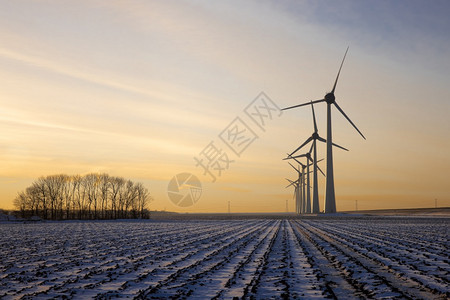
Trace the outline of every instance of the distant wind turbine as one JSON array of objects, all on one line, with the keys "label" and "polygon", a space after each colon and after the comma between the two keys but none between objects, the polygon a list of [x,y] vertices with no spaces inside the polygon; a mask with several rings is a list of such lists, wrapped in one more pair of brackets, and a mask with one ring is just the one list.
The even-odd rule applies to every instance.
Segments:
[{"label": "distant wind turbine", "polygon": [[299,200],[300,198],[299,205],[299,213],[301,214],[305,213],[305,204],[306,206],[305,199],[305,182],[304,178],[305,176],[304,169],[304,165],[299,162],[298,163],[302,166],[302,170],[300,172],[300,168],[298,168],[294,167],[290,162],[289,164],[298,174],[299,189],[298,194],[299,192]]},{"label": "distant wind turbine", "polygon": [[[299,205],[299,213],[301,214],[305,213],[306,203],[305,178],[305,168],[307,167],[297,160],[298,164],[299,162],[299,166],[298,168],[294,167],[291,163],[288,162],[291,167],[298,173],[299,191],[299,200],[300,198]],[[301,169],[300,171],[300,167],[301,165]]]},{"label": "distant wind turbine", "polygon": [[[305,165],[296,159],[294,160],[299,164],[299,168],[294,167],[291,163],[288,162],[291,167],[298,172],[299,176],[298,180],[300,184],[301,192],[301,198],[300,213],[309,213],[307,207],[309,206],[310,208],[310,199],[309,202],[306,196],[306,187],[308,190],[310,189],[309,182],[307,188],[306,186],[305,175],[307,175],[309,179],[309,169],[310,164]],[[308,171],[306,173],[305,170],[308,167]],[[301,172],[300,169],[300,165],[301,167]]]},{"label": "distant wind turbine", "polygon": [[323,99],[313,101],[288,107],[281,110],[286,110],[303,106],[311,104],[312,105],[316,103],[325,102],[327,103],[327,137],[326,141],[327,147],[327,165],[326,188],[325,209],[325,213],[336,213],[336,204],[334,182],[333,168],[332,145],[332,136],[331,113],[331,105],[333,104],[357,131],[365,140],[364,136],[356,126],[344,112],[339,106],[336,101],[335,92],[340,73],[347,54],[349,48],[347,48],[342,61],[335,81],[331,92],[326,94]]},{"label": "distant wind turbine", "polygon": [[[292,159],[296,161],[302,168],[302,171],[303,177],[306,173],[306,184],[305,182],[305,178],[303,178],[303,182],[306,187],[306,195],[303,196],[304,200],[303,205],[303,213],[311,213],[311,203],[310,190],[311,186],[310,185],[310,178],[309,174],[311,173],[309,166],[310,168],[311,165],[308,160],[306,165],[305,165],[298,160],[296,159],[300,157],[305,157],[305,155],[301,155],[294,157],[293,157],[289,154],[287,154],[288,156],[282,160]],[[316,166],[320,171],[323,174],[322,170],[316,165]],[[310,152],[306,154],[309,155],[309,160],[311,160],[310,156]],[[318,160],[317,163],[321,161],[323,160]],[[305,168],[307,169],[305,173]]]},{"label": "distant wind turbine", "polygon": [[[307,206],[306,213],[319,213],[318,190],[317,169],[325,176],[322,170],[318,167],[317,162],[318,162],[316,157],[313,159],[311,156],[311,151],[313,150],[314,144],[313,144],[308,152],[304,154],[299,155],[295,156],[289,156],[283,159],[285,160],[290,159],[294,159],[298,162],[297,158],[303,157],[307,157],[307,170],[306,174],[307,174],[306,178],[307,182],[306,196],[306,200]],[[310,166],[312,164],[313,166],[313,204],[311,209],[310,183]],[[309,160],[312,161],[310,165]],[[316,151],[313,152],[316,154]]]},{"label": "distant wind turbine", "polygon": [[300,206],[300,202],[299,195],[300,197],[299,190],[299,180],[293,181],[287,178],[285,179],[291,183],[287,186],[285,187],[287,188],[291,186],[294,186],[294,190],[293,199],[295,199],[295,213],[299,214],[300,212],[299,208]]}]

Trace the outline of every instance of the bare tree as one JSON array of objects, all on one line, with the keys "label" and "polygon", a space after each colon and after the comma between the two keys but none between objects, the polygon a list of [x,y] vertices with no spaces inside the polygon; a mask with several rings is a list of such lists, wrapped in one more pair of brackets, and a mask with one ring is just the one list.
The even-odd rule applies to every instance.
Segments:
[{"label": "bare tree", "polygon": [[110,178],[108,174],[101,174],[100,177],[100,187],[101,209],[101,218],[106,220],[107,216],[108,204],[108,199],[110,187]]},{"label": "bare tree", "polygon": [[146,218],[149,217],[144,215],[145,210],[148,203],[151,198],[149,198],[149,193],[148,189],[144,187],[142,183],[138,183],[136,184],[137,194],[137,202],[136,200],[137,208],[139,214],[138,218]]},{"label": "bare tree", "polygon": [[27,196],[25,192],[19,192],[15,199],[14,200],[14,206],[18,209],[20,210],[21,215],[22,219],[26,217],[26,213],[28,206],[27,200]]},{"label": "bare tree", "polygon": [[[129,211],[130,213],[130,208],[132,208],[135,201],[137,197],[137,191],[134,184],[131,180],[128,180],[126,183],[124,191],[124,197],[125,213],[128,214]],[[129,217],[130,216],[126,215],[125,217]]]},{"label": "bare tree", "polygon": [[[99,178],[98,174],[91,173],[91,174],[86,175],[83,179],[87,197],[88,205],[88,218],[91,219],[92,217],[97,220],[97,203],[98,205],[97,199],[99,194],[98,191]],[[94,210],[94,214],[91,213],[92,207]]]},{"label": "bare tree", "polygon": [[46,188],[45,178],[44,177],[40,177],[37,181],[33,183],[33,186],[36,191],[36,195],[39,207],[39,210],[42,211],[41,216],[43,219],[47,219],[48,215],[47,189]]},{"label": "bare tree", "polygon": [[40,192],[38,188],[33,185],[27,188],[26,188],[25,192],[27,199],[27,208],[30,212],[31,216],[34,215],[39,216],[40,202]]},{"label": "bare tree", "polygon": [[114,177],[110,179],[111,185],[111,199],[110,197],[111,206],[113,213],[112,219],[113,218],[114,219],[118,218],[118,214],[120,206],[119,200],[120,198],[120,192],[122,189],[123,184],[124,186],[125,180],[122,178],[118,177]]},{"label": "bare tree", "polygon": [[73,181],[73,186],[74,204],[78,213],[78,219],[82,219],[85,213],[85,196],[84,181],[82,177],[78,175],[75,175]]},{"label": "bare tree", "polygon": [[84,176],[80,175],[70,176],[62,174],[38,178],[31,186],[20,192],[14,200],[14,204],[21,213],[23,217],[37,215],[44,219],[69,219],[73,218],[84,219],[90,219],[127,218],[131,217],[136,218],[145,218],[147,214],[146,206],[151,198],[147,189],[140,183],[135,184],[130,180],[126,180],[120,177],[111,177],[107,174],[100,174],[92,173]]},{"label": "bare tree", "polygon": [[[63,175],[64,177],[64,183],[65,183],[62,188],[62,200],[64,200],[65,216],[63,216],[63,218],[68,219],[70,219],[70,209],[73,208],[74,196],[72,187],[73,185],[73,179],[75,178],[67,175]],[[60,214],[63,215],[63,213]]]}]

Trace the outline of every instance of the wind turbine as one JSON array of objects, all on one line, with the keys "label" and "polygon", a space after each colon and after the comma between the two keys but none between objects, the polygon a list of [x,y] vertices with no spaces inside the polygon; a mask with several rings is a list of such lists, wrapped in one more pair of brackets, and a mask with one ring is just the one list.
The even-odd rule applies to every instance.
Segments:
[{"label": "wind turbine", "polygon": [[300,213],[307,213],[307,208],[306,210],[307,204],[306,194],[305,187],[305,170],[306,166],[297,160],[296,160],[299,164],[301,167],[301,172],[299,167],[298,169],[288,162],[291,167],[298,172],[299,176],[299,186],[301,194],[300,211]]},{"label": "wind turbine", "polygon": [[[316,214],[320,212],[319,206],[318,193],[318,186],[317,169],[325,176],[323,172],[317,165],[318,160],[311,158],[311,151],[315,149],[313,144],[308,152],[304,154],[296,156],[291,156],[284,159],[294,159],[302,157],[306,157],[308,161],[311,161],[313,166],[313,194],[312,209],[311,211],[310,180],[310,168],[309,168],[311,164],[307,164],[307,193],[306,197],[307,201],[307,213],[311,213],[311,212]],[[314,156],[316,156],[316,151],[314,152]]]},{"label": "wind turbine", "polygon": [[[307,153],[293,157],[290,155],[286,158],[283,160],[290,159],[294,159],[300,164],[301,164],[303,169],[304,169],[305,166],[298,161],[296,158],[305,157],[307,158],[307,162],[306,169],[307,167],[306,176],[306,182],[307,180],[306,187],[307,185],[306,192],[306,208],[305,212],[309,214],[310,212],[311,214],[311,206],[310,185],[310,165],[312,165],[308,162],[311,161],[313,165],[315,165],[314,171],[316,171],[316,168],[318,168],[316,160],[313,160],[310,153],[313,148],[312,146],[309,151]],[[317,184],[317,181],[314,183]]]},{"label": "wind turbine", "polygon": [[[288,162],[291,167],[300,175],[297,181],[299,186],[299,203],[300,208],[298,213],[311,213],[310,189],[310,185],[309,174],[311,173],[308,168],[312,165],[307,160],[307,164],[305,165],[294,157],[290,156],[290,154],[287,154],[288,157],[283,159],[284,160],[289,159],[293,159],[299,164],[298,168],[294,167],[291,163]],[[307,175],[307,184],[305,181],[305,174]],[[307,168],[307,172],[305,173],[305,168]],[[306,196],[306,193],[308,195],[308,199]],[[305,188],[307,188],[307,193],[306,192]],[[301,171],[299,170],[301,165]],[[319,167],[319,170],[323,173]],[[288,178],[287,180],[291,182]],[[323,160],[319,160],[319,162]]]},{"label": "wind turbine", "polygon": [[298,174],[298,190],[297,190],[299,202],[298,200],[298,213],[300,214],[304,213],[305,192],[304,181],[304,175],[303,171],[300,171],[300,168],[297,168],[293,166],[293,165],[289,163],[289,164]]},{"label": "wind turbine", "polygon": [[335,92],[340,73],[349,48],[347,48],[342,61],[335,81],[331,92],[327,93],[323,99],[313,101],[281,109],[286,110],[303,106],[311,104],[312,105],[316,103],[325,102],[327,103],[327,137],[326,141],[327,147],[327,167],[326,188],[325,209],[325,213],[335,213],[336,211],[335,189],[334,186],[333,163],[332,150],[332,136],[331,113],[331,105],[334,105],[365,140],[364,136],[350,119],[339,106],[336,101]]},{"label": "wind turbine", "polygon": [[293,198],[295,198],[295,213],[299,214],[299,195],[298,191],[299,185],[299,180],[293,181],[289,179],[286,178],[286,180],[290,182],[290,183],[286,188],[290,187],[291,185],[294,186],[294,191]]},{"label": "wind turbine", "polygon": [[[301,213],[311,213],[311,208],[310,210],[311,205],[310,198],[308,199],[306,196],[306,191],[310,189],[309,180],[309,166],[312,164],[307,163],[307,165],[305,165],[296,159],[294,157],[294,159],[301,167],[301,172],[300,170],[300,166],[298,169],[295,167],[290,163],[289,164],[295,170],[299,173],[299,181],[301,189],[301,200],[302,198],[301,205],[301,210],[300,208]],[[306,184],[305,180],[305,173],[309,181]],[[308,172],[305,172],[305,168],[307,168]],[[309,196],[309,191],[308,194]]]},{"label": "wind turbine", "polygon": [[300,172],[300,168],[295,168],[292,164],[288,162],[291,167],[298,173],[298,177],[299,191],[298,190],[300,202],[299,203],[299,213],[305,213],[305,208],[306,204],[305,199],[306,201],[305,192],[305,181],[304,179],[305,175],[304,170],[306,166],[301,163],[298,160],[297,162],[302,166],[302,170]]},{"label": "wind turbine", "polygon": [[293,199],[295,199],[295,213],[298,213],[298,192],[297,194],[298,186],[298,179],[297,181],[293,181],[287,178],[285,178],[286,180],[290,182],[290,184],[284,188],[287,188],[291,186],[294,186],[294,190]]}]

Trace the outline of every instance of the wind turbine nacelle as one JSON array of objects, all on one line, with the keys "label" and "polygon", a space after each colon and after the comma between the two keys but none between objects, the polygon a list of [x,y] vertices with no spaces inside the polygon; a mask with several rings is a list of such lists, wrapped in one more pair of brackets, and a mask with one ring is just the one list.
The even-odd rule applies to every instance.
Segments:
[{"label": "wind turbine nacelle", "polygon": [[324,98],[327,103],[329,104],[333,104],[335,101],[335,97],[334,93],[328,93],[324,96],[326,97]]}]

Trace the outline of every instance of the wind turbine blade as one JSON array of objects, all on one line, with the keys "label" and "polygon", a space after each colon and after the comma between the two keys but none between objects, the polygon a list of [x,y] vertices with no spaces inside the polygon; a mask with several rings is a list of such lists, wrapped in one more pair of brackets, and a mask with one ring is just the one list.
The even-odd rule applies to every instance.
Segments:
[{"label": "wind turbine blade", "polygon": [[296,184],[295,183],[295,182],[287,178],[285,178],[286,180],[290,182],[291,183],[284,188],[287,188],[291,186]]},{"label": "wind turbine blade", "polygon": [[286,153],[287,157],[282,159],[283,160],[287,160],[292,159],[292,156],[288,153]]},{"label": "wind turbine blade", "polygon": [[290,157],[293,159],[302,157],[306,157],[308,155],[306,154],[300,154],[302,155],[292,156]]},{"label": "wind turbine blade", "polygon": [[324,143],[326,143],[326,140],[323,138],[319,136],[318,135],[317,140],[318,140]]},{"label": "wind turbine blade", "polygon": [[346,55],[348,51],[349,47],[348,47],[346,51],[340,66],[335,82],[332,90],[331,93],[334,94],[336,87],[339,77],[344,61],[346,57]]},{"label": "wind turbine blade", "polygon": [[300,164],[303,166],[306,166],[297,160],[296,159],[296,158],[305,157],[307,158],[307,161],[309,161],[313,162],[313,159],[307,154],[309,153],[295,156],[288,157],[295,160]]},{"label": "wind turbine blade", "polygon": [[287,188],[291,186],[294,185],[294,182],[291,183],[284,188]]},{"label": "wind turbine blade", "polygon": [[301,172],[289,162],[288,162],[291,167],[295,169],[299,174]]},{"label": "wind turbine blade", "polygon": [[316,103],[323,102],[326,100],[324,99],[319,99],[321,100],[317,100],[301,104],[288,107],[281,109],[282,110],[288,110],[290,109],[299,107],[311,104],[312,103]]},{"label": "wind turbine blade", "polygon": [[[287,178],[284,178],[291,183],[291,185],[296,185],[297,184],[299,180],[298,179],[295,181],[293,181]],[[286,186],[289,187],[290,185]]]},{"label": "wind turbine blade", "polygon": [[[312,143],[310,149],[307,153],[311,154],[312,151],[314,146],[314,143]],[[309,157],[310,159],[310,156]]]},{"label": "wind turbine blade", "polygon": [[314,106],[312,101],[311,100],[311,105],[313,117],[314,128],[314,132],[316,133],[318,132],[316,120],[315,115]]},{"label": "wind turbine blade", "polygon": [[345,148],[334,143],[331,144],[334,146],[340,148],[346,151],[350,151],[349,150]]},{"label": "wind turbine blade", "polygon": [[309,137],[306,141],[295,150],[289,155],[291,156],[296,152],[302,148],[304,146],[310,142],[313,138],[311,137]]},{"label": "wind turbine blade", "polygon": [[365,137],[356,126],[344,112],[335,101],[334,104],[336,107],[344,116],[350,123],[358,132],[364,139],[366,139]]},{"label": "wind turbine blade", "polygon": [[[299,164],[303,167],[305,167],[305,165],[295,158],[294,157],[290,157],[293,159]],[[299,172],[300,174],[300,171]]]},{"label": "wind turbine blade", "polygon": [[286,157],[281,160],[287,160],[294,159],[291,157],[293,156],[288,153],[286,153],[287,157]]},{"label": "wind turbine blade", "polygon": [[[287,154],[288,156],[287,160],[288,159],[293,159],[298,163],[304,167],[304,165],[294,157],[293,157],[289,154]],[[299,170],[298,172],[300,173]]]},{"label": "wind turbine blade", "polygon": [[316,162],[318,163],[324,160],[325,159],[321,159]]},{"label": "wind turbine blade", "polygon": [[[334,146],[340,148],[346,151],[350,151],[348,149],[334,143],[331,144]],[[317,139],[322,142],[326,143],[326,140],[320,137],[317,138]]]},{"label": "wind turbine blade", "polygon": [[289,161],[288,163],[289,165],[297,171],[297,170]]},{"label": "wind turbine blade", "polygon": [[324,176],[326,177],[325,173],[321,170],[319,166],[317,166],[318,169],[323,175]]}]

